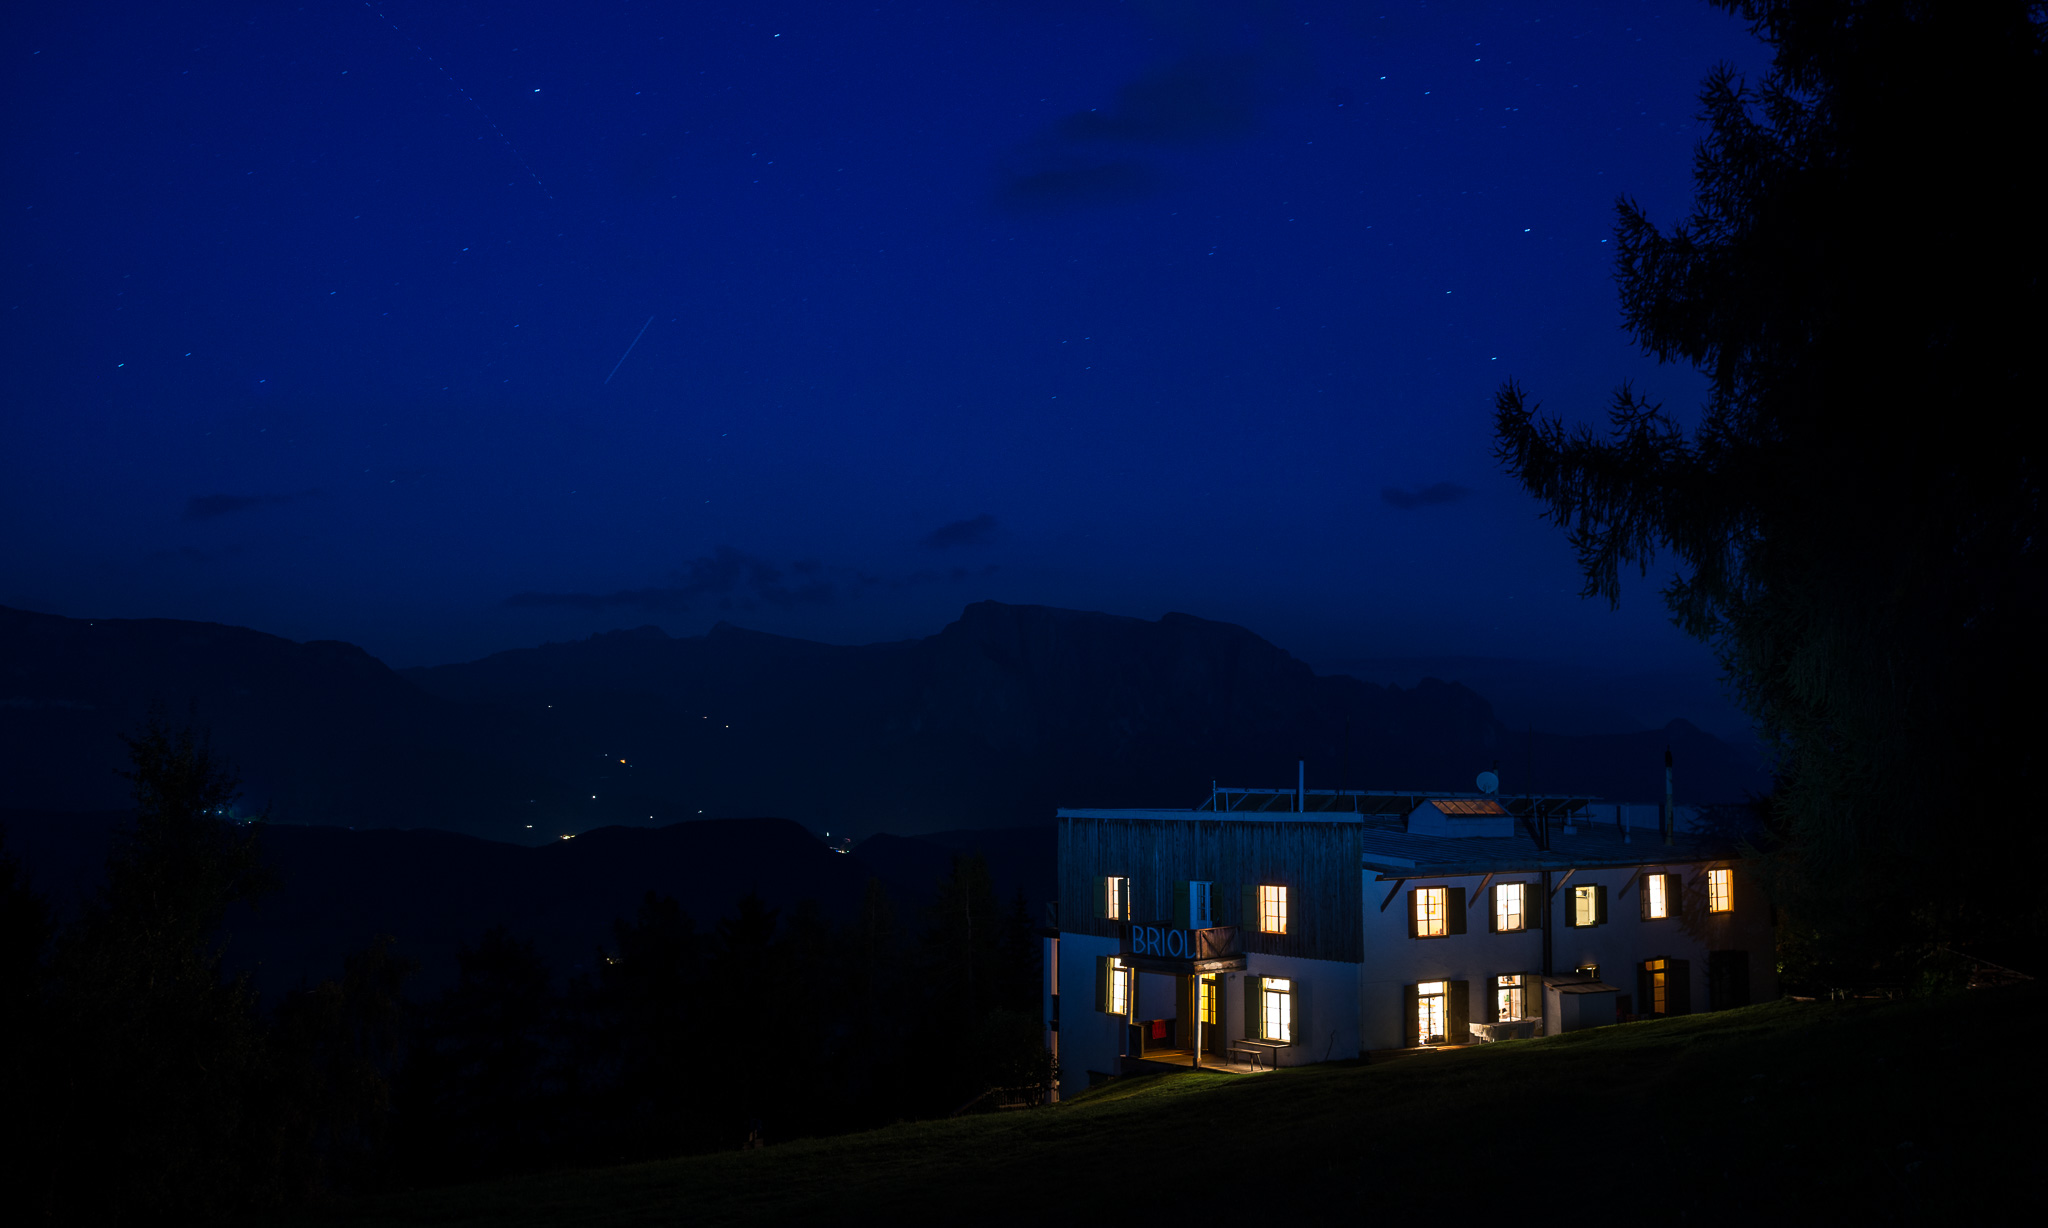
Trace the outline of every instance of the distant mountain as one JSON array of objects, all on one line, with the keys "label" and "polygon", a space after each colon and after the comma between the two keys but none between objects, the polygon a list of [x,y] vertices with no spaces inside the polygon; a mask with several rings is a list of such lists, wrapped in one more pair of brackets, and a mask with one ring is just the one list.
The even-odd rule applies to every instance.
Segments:
[{"label": "distant mountain", "polygon": [[1507,791],[1581,791],[1623,801],[1661,796],[1663,749],[1674,749],[1682,802],[1731,801],[1766,785],[1754,757],[1678,720],[1661,730],[1578,738],[1509,729],[1471,689],[1426,678],[1407,688],[1316,675],[1307,665],[1243,628],[1175,613],[1156,621],[985,601],[934,636],[896,643],[838,647],[720,626],[706,636],[677,638],[650,627],[500,654],[467,664],[395,672],[346,643],[299,644],[244,629],[164,620],[88,622],[0,609],[0,761],[11,807],[106,811],[126,802],[120,739],[156,701],[178,718],[191,709],[245,774],[250,806],[272,805],[280,821],[359,827],[436,827],[500,840],[533,841],[605,827],[767,813],[847,833],[951,831],[1044,824],[1057,806],[1187,806],[1199,802],[1210,784],[1290,786],[1304,758],[1311,787],[1469,788],[1477,771],[1498,764]]}]

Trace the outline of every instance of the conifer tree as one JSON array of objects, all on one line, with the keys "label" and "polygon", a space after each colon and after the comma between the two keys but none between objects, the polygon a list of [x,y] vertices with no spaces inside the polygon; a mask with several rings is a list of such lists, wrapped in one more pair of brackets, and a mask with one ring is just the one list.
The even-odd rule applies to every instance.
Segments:
[{"label": "conifer tree", "polygon": [[1773,48],[1772,68],[1755,87],[1723,67],[1705,81],[1693,215],[1666,231],[1630,199],[1619,202],[1617,276],[1626,327],[1660,361],[1693,363],[1709,378],[1709,400],[1692,428],[1624,385],[1615,395],[1606,436],[1544,416],[1512,380],[1496,396],[1496,453],[1577,547],[1588,594],[1618,602],[1623,567],[1647,571],[1663,550],[1679,564],[1664,596],[1677,625],[1717,647],[1735,691],[1776,752],[1778,784],[1770,803],[1772,870],[1801,946],[1845,976],[1956,941],[2012,959],[2037,948],[2043,912],[2022,893],[1977,891],[1972,877],[1932,869],[1976,848],[2039,856],[2040,824],[2011,802],[2037,793],[2047,589],[2042,563],[2040,395],[2031,368],[2040,348],[2043,233],[2035,188],[2048,8],[2025,0],[1721,0]]}]

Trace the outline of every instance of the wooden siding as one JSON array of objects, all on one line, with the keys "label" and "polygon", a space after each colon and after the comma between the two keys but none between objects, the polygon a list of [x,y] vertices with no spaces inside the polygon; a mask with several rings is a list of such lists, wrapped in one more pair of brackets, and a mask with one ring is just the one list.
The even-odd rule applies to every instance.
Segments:
[{"label": "wooden siding", "polygon": [[[1117,938],[1117,923],[1095,916],[1093,882],[1103,875],[1131,880],[1133,921],[1154,924],[1173,917],[1173,883],[1190,880],[1213,882],[1212,911],[1214,924],[1241,926],[1246,952],[1360,963],[1363,958],[1360,825],[1355,821],[1319,822],[1231,821],[1191,816],[1187,819],[1061,818],[1059,836],[1060,917],[1064,931]],[[1289,890],[1289,933],[1280,935],[1257,933],[1256,918],[1242,916],[1242,887],[1249,884],[1285,885]]]}]

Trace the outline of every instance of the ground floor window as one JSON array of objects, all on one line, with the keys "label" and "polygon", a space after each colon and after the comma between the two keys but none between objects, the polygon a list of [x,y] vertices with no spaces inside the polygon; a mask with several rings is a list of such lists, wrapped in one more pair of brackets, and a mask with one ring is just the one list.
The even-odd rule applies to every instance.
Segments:
[{"label": "ground floor window", "polygon": [[1199,978],[1199,1022],[1207,1026],[1221,1025],[1219,984],[1213,974]]},{"label": "ground floor window", "polygon": [[1292,985],[1290,980],[1275,978],[1263,978],[1261,985],[1261,1035],[1263,1039],[1290,1044],[1294,1018]]},{"label": "ground floor window", "polygon": [[1667,1013],[1669,994],[1669,975],[1668,960],[1647,960],[1644,965],[1645,981],[1649,991],[1645,1003],[1651,1013],[1662,1015]]},{"label": "ground floor window", "polygon": [[1521,974],[1500,976],[1496,978],[1496,1016],[1499,1021],[1514,1021],[1529,1017],[1528,988]]},{"label": "ground floor window", "polygon": [[1428,982],[1417,985],[1417,1027],[1416,1034],[1420,1044],[1442,1044],[1445,1039],[1445,1014],[1446,982]]},{"label": "ground floor window", "polygon": [[1120,957],[1099,957],[1098,970],[1098,1008],[1109,1014],[1127,1016],[1131,1013],[1131,1001],[1133,969],[1122,964]]}]

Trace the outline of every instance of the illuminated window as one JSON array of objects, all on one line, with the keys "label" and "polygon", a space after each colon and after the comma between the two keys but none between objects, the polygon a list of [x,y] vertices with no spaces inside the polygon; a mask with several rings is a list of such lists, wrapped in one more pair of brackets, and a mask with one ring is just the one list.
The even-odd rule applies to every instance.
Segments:
[{"label": "illuminated window", "polygon": [[1709,870],[1707,876],[1708,898],[1708,911],[1712,913],[1732,912],[1732,870],[1724,868]]},{"label": "illuminated window", "polygon": [[1107,1013],[1127,1016],[1130,1012],[1130,986],[1132,970],[1122,964],[1120,959],[1112,958],[1110,962],[1107,999]]},{"label": "illuminated window", "polygon": [[1643,966],[1645,986],[1647,990],[1645,1003],[1652,1014],[1662,1015],[1668,1013],[1670,990],[1668,961],[1660,959],[1645,962]]},{"label": "illuminated window", "polygon": [[1569,922],[1576,927],[1598,926],[1607,923],[1606,887],[1595,884],[1571,888]]},{"label": "illuminated window", "polygon": [[1214,976],[1204,976],[1199,979],[1200,998],[1199,1003],[1199,1021],[1204,1025],[1221,1025],[1219,986]]},{"label": "illuminated window", "polygon": [[1644,875],[1644,887],[1645,919],[1666,919],[1669,915],[1669,903],[1666,885],[1667,876],[1662,874]]},{"label": "illuminated window", "polygon": [[1495,889],[1495,929],[1500,932],[1510,932],[1523,930],[1526,924],[1525,903],[1527,885],[1520,883],[1499,884]]},{"label": "illuminated window", "polygon": [[1294,1012],[1291,980],[1263,977],[1261,985],[1261,1034],[1263,1039],[1290,1043]]},{"label": "illuminated window", "polygon": [[1416,1033],[1419,1044],[1442,1044],[1445,1039],[1445,1010],[1446,984],[1442,982],[1429,982],[1417,985],[1417,1008]]},{"label": "illuminated window", "polygon": [[1501,1021],[1513,1021],[1529,1017],[1527,990],[1523,977],[1519,974],[1496,977],[1496,1018]]},{"label": "illuminated window", "polygon": [[1433,937],[1444,936],[1448,933],[1447,922],[1448,907],[1446,898],[1448,889],[1442,887],[1419,888],[1413,893],[1415,912],[1415,932],[1417,937]]},{"label": "illuminated window", "polygon": [[1260,885],[1259,890],[1259,927],[1264,933],[1286,934],[1288,921],[1287,890],[1286,886]]},{"label": "illuminated window", "polygon": [[1114,920],[1129,920],[1131,915],[1130,880],[1126,877],[1106,877],[1097,880],[1097,916]]}]

